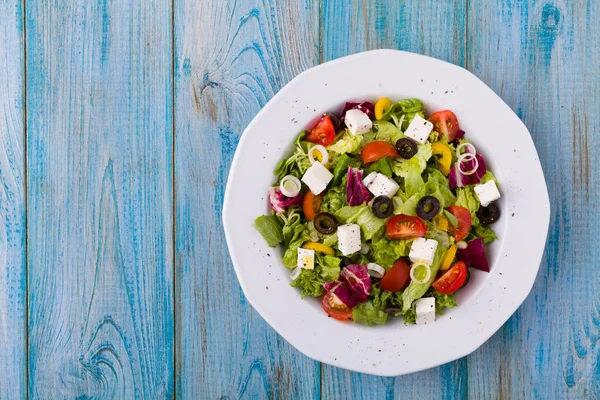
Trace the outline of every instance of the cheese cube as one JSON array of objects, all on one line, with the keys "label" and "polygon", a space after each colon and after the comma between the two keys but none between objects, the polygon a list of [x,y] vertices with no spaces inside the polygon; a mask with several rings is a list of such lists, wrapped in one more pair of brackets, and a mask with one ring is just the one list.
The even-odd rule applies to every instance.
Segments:
[{"label": "cheese cube", "polygon": [[483,184],[475,185],[474,190],[482,206],[486,207],[492,202],[499,199],[501,196],[495,183],[493,179]]},{"label": "cheese cube", "polygon": [[375,196],[386,196],[390,198],[394,196],[399,189],[399,185],[395,181],[378,172],[374,179],[367,185],[367,189]]},{"label": "cheese cube", "polygon": [[416,317],[416,324],[424,324],[431,323],[435,321],[435,298],[431,297],[417,299],[415,303]]},{"label": "cheese cube", "polygon": [[298,248],[298,253],[297,264],[298,268],[305,269],[314,269],[314,265],[315,257],[314,250],[305,249],[301,248]]},{"label": "cheese cube", "polygon": [[409,257],[412,262],[418,262],[426,264],[429,266],[432,264],[438,246],[438,242],[433,239],[418,238],[412,242]]},{"label": "cheese cube", "polygon": [[337,231],[338,241],[338,247],[344,256],[347,256],[355,253],[361,250],[362,245],[361,242],[361,234],[359,225],[355,224],[347,224],[339,226]]},{"label": "cheese cube", "polygon": [[357,109],[351,109],[346,112],[345,116],[344,121],[351,134],[354,135],[364,134],[368,132],[372,129],[372,122],[367,114]]},{"label": "cheese cube", "polygon": [[333,179],[333,174],[324,166],[319,162],[315,162],[305,173],[302,178],[302,182],[306,184],[312,192],[313,194],[317,195],[324,191],[329,182]]},{"label": "cheese cube", "polygon": [[374,181],[378,174],[378,172],[372,172],[366,176],[363,180],[362,182],[365,187],[368,187],[370,183],[371,183]]},{"label": "cheese cube", "polygon": [[433,124],[423,118],[417,114],[413,119],[404,133],[408,137],[412,139],[421,144],[425,143],[433,129]]}]

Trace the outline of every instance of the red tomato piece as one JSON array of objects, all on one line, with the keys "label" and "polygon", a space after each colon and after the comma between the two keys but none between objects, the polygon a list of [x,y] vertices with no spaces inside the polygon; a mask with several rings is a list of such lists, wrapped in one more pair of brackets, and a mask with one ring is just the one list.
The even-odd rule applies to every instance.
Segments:
[{"label": "red tomato piece", "polygon": [[327,146],[333,142],[335,138],[335,129],[333,123],[328,115],[324,115],[319,121],[309,132],[306,137],[306,140],[313,143],[325,146]]},{"label": "red tomato piece", "polygon": [[449,206],[447,210],[456,217],[458,221],[458,225],[456,227],[452,226],[450,228],[452,233],[457,241],[463,240],[468,234],[470,230],[472,223],[472,216],[470,212],[467,208],[459,206]]},{"label": "red tomato piece", "polygon": [[394,264],[391,269],[386,272],[382,279],[379,283],[380,288],[387,291],[392,292],[398,292],[404,290],[408,285],[410,281],[410,272],[411,266],[403,259],[398,259]]},{"label": "red tomato piece", "polygon": [[334,295],[330,292],[328,292],[322,296],[322,307],[325,312],[328,316],[341,321],[352,321],[352,309],[342,302]]},{"label": "red tomato piece", "polygon": [[422,237],[427,233],[427,228],[424,222],[418,216],[410,216],[402,214],[398,214],[390,219],[387,224],[387,236],[391,239],[395,240],[400,239],[408,239]]},{"label": "red tomato piece", "polygon": [[448,110],[439,111],[431,115],[429,119],[434,125],[434,130],[445,136],[449,143],[454,141],[459,130],[459,126],[458,121],[456,115],[452,111]]},{"label": "red tomato piece", "polygon": [[398,157],[398,153],[396,147],[384,141],[374,141],[369,143],[363,148],[361,156],[363,161],[365,164],[374,162],[385,157]]},{"label": "red tomato piece", "polygon": [[319,211],[320,207],[323,197],[321,194],[315,196],[309,189],[305,195],[303,199],[302,206],[304,215],[307,220],[313,220]]},{"label": "red tomato piece", "polygon": [[466,280],[468,275],[468,271],[466,265],[461,261],[456,263],[447,271],[440,277],[435,280],[432,285],[434,289],[440,293],[445,294],[450,294],[455,292],[462,287]]}]

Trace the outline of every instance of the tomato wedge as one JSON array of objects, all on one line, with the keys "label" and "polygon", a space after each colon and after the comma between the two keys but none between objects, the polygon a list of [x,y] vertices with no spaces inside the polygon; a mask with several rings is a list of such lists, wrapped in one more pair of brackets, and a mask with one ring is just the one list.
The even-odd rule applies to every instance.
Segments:
[{"label": "tomato wedge", "polygon": [[385,157],[398,157],[398,152],[394,146],[384,141],[374,141],[367,144],[363,149],[361,155],[362,159],[365,164],[374,162]]},{"label": "tomato wedge", "polygon": [[435,280],[432,285],[434,289],[440,293],[445,294],[450,294],[455,292],[462,287],[465,282],[467,278],[468,272],[466,265],[462,261],[458,261],[446,272],[440,277]]},{"label": "tomato wedge", "polygon": [[313,220],[316,216],[319,211],[320,207],[323,197],[321,194],[315,196],[309,189],[304,196],[302,203],[303,212],[306,219],[309,220]]},{"label": "tomato wedge", "polygon": [[448,142],[454,141],[459,130],[459,126],[458,121],[456,115],[452,111],[448,110],[442,110],[444,111],[439,111],[431,115],[429,119],[434,125],[434,130],[445,136]]},{"label": "tomato wedge", "polygon": [[386,272],[382,279],[379,283],[380,288],[387,291],[392,292],[398,292],[404,290],[408,285],[410,281],[410,270],[411,268],[407,261],[403,259],[398,259],[394,264],[391,269]]},{"label": "tomato wedge", "polygon": [[387,236],[391,239],[395,240],[400,239],[406,239],[422,237],[427,233],[427,228],[424,222],[418,217],[401,214],[393,217],[387,222]]},{"label": "tomato wedge", "polygon": [[328,316],[341,321],[350,321],[353,319],[352,314],[352,309],[342,302],[334,295],[330,292],[328,292],[322,296],[322,307],[325,312]]},{"label": "tomato wedge", "polygon": [[313,143],[325,146],[327,146],[333,142],[335,138],[335,129],[333,123],[328,115],[324,115],[315,126],[311,129],[306,137],[306,140]]},{"label": "tomato wedge", "polygon": [[450,226],[451,232],[457,241],[463,240],[468,234],[470,230],[472,223],[472,216],[470,212],[467,208],[459,206],[449,206],[447,210],[456,217],[458,221],[458,227]]}]

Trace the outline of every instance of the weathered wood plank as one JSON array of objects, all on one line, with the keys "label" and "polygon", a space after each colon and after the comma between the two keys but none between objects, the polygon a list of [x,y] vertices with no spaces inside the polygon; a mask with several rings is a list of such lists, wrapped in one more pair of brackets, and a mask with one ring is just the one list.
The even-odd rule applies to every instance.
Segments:
[{"label": "weathered wood plank", "polygon": [[0,81],[0,399],[20,399],[26,397],[26,298],[25,209],[25,154],[24,109],[24,50],[22,2],[18,0],[0,0]]},{"label": "weathered wood plank", "polygon": [[174,389],[173,332],[174,327],[172,205],[172,60],[171,1],[163,0],[121,2],[109,0],[77,1],[61,3],[32,0],[26,2],[28,167],[29,393],[34,398],[172,398]]},{"label": "weathered wood plank", "polygon": [[572,2],[522,1],[504,1],[498,4],[478,0],[469,2],[469,68],[501,95],[529,127],[538,150],[548,184],[553,215],[545,257],[532,292],[521,308],[498,333],[468,359],[470,398],[502,398],[563,399],[600,398],[599,307],[600,295],[598,238],[600,234],[600,186],[600,158],[594,153],[600,146],[600,127],[594,117],[600,109],[600,70],[597,66],[600,59],[600,2],[592,0]]},{"label": "weathered wood plank", "polygon": [[180,1],[176,3],[175,20],[176,65],[175,70],[176,90],[175,99],[176,143],[175,147],[176,233],[177,394],[178,398],[273,398],[290,399],[319,397],[319,364],[303,356],[283,340],[252,308],[244,298],[229,259],[221,224],[222,203],[229,167],[241,133],[253,117],[281,86],[298,73],[318,62],[318,3],[312,0],[279,2],[265,1],[214,1]]},{"label": "weathered wood plank", "polygon": [[[323,60],[325,61],[355,52],[377,48],[395,48],[432,56],[464,66],[466,59],[465,32],[465,2],[445,1],[422,1],[418,2],[398,1],[354,1],[350,4],[341,0],[324,0],[322,7],[322,40]],[[382,378],[349,372],[338,368],[323,366],[322,383],[323,397],[327,399],[356,398],[367,399],[398,398],[465,398],[467,389],[466,382],[467,375],[466,361],[463,359],[422,373],[395,378]]]}]

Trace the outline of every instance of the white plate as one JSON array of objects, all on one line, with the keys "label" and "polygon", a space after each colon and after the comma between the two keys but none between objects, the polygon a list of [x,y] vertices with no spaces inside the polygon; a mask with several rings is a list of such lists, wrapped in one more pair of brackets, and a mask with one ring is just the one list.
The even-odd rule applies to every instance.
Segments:
[{"label": "white plate", "polygon": [[[474,75],[460,67],[425,56],[393,50],[376,50],[346,57],[309,69],[295,78],[270,100],[249,125],[241,138],[232,164],[224,200],[223,223],[232,260],[243,291],[249,301],[265,320],[292,345],[311,358],[332,365],[360,372],[385,376],[402,375],[447,363],[471,353],[496,332],[526,298],[534,283],[544,249],[549,222],[550,210],[547,190],[541,166],[529,132],[523,123],[497,95]],[[489,274],[475,271],[468,286],[457,294],[459,304],[429,325],[405,326],[400,318],[383,326],[371,327],[329,319],[322,310],[318,299],[301,300],[299,291],[289,286],[289,271],[281,262],[281,250],[269,248],[252,225],[255,218],[269,212],[266,195],[275,178],[273,171],[279,160],[291,153],[292,144],[299,131],[310,126],[326,111],[340,111],[345,101],[375,100],[383,96],[396,100],[415,97],[424,101],[428,112],[450,108],[458,116],[459,122],[498,179],[503,196],[499,203],[503,216],[493,227],[500,239],[487,249],[492,269]]]}]

